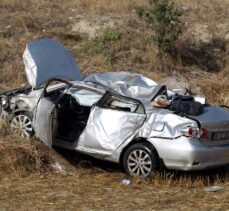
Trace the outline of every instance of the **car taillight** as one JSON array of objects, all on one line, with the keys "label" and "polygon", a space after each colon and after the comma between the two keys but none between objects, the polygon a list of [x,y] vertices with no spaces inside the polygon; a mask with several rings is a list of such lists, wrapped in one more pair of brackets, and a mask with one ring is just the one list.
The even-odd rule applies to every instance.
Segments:
[{"label": "car taillight", "polygon": [[195,129],[197,128],[190,127],[188,130],[188,135],[192,137],[197,137],[199,133],[199,130]]},{"label": "car taillight", "polygon": [[200,138],[200,131],[198,127],[194,127],[188,126],[190,127],[186,127],[182,128],[179,130],[182,135],[195,138]]},{"label": "car taillight", "polygon": [[200,138],[202,140],[207,140],[208,138],[208,131],[204,128],[199,129],[198,127],[185,127],[187,128],[183,128],[179,131],[184,135],[190,137],[196,138]]},{"label": "car taillight", "polygon": [[200,131],[200,139],[202,139],[207,140],[208,138],[208,133],[207,129],[203,128],[201,128]]},{"label": "car taillight", "polygon": [[200,132],[199,128],[190,127],[189,129],[188,127],[188,134],[190,137],[199,138],[200,136]]}]

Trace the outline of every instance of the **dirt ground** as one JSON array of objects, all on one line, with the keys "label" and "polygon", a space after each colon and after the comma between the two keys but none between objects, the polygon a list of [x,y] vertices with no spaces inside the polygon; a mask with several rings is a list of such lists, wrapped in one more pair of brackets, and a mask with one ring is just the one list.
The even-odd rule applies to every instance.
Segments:
[{"label": "dirt ground", "polygon": [[224,191],[213,193],[208,193],[202,188],[191,188],[162,185],[153,185],[149,182],[144,182],[127,186],[121,184],[121,179],[126,176],[115,173],[96,173],[94,172],[89,175],[71,176],[65,176],[57,175],[44,178],[27,178],[19,180],[12,180],[6,179],[0,182],[0,203],[1,209],[20,210],[46,210],[50,209],[73,210],[158,210],[166,209],[195,210],[229,210],[229,186],[224,184]]},{"label": "dirt ground", "polygon": [[[195,209],[208,210],[225,210],[229,209],[229,168],[222,168],[213,170],[192,172],[173,171],[164,169],[155,173],[152,177],[147,179],[128,177],[118,165],[89,157],[73,151],[65,150],[58,148],[50,149],[38,140],[25,140],[19,136],[18,132],[12,132],[6,123],[0,121],[0,209],[5,210],[99,210],[161,210],[168,209],[191,210]],[[204,189],[218,185],[222,190],[215,192],[209,192]],[[127,179],[131,181],[130,185],[123,184],[123,179]]]},{"label": "dirt ground", "polygon": [[[149,179],[133,178],[129,177],[123,173],[119,166],[111,163],[102,161],[71,151],[59,149],[51,152],[51,162],[56,162],[63,168],[48,169],[42,172],[33,172],[24,177],[20,176],[16,173],[8,175],[1,171],[0,192],[0,205],[1,209],[12,210],[54,210],[58,209],[65,210],[161,210],[169,209],[190,210],[229,210],[229,182],[228,177],[229,169],[223,168],[209,171],[191,172],[180,172],[165,170],[157,173],[154,177]],[[209,192],[204,189],[212,186],[221,186],[223,189],[217,192]],[[122,179],[129,179],[132,183],[128,185],[122,183]],[[49,150],[41,145],[40,150],[45,151]],[[25,164],[21,164],[21,169],[25,168]],[[48,161],[45,165],[52,165]]]}]

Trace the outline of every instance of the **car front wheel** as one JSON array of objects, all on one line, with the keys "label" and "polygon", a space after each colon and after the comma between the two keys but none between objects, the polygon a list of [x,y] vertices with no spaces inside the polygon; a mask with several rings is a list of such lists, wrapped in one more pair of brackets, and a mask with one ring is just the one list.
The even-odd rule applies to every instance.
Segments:
[{"label": "car front wheel", "polygon": [[125,153],[123,159],[123,166],[126,173],[130,175],[142,177],[147,177],[151,176],[152,172],[156,170],[157,164],[157,157],[155,152],[151,146],[150,144],[144,143],[138,143],[129,147]]},{"label": "car front wheel", "polygon": [[33,135],[32,117],[32,115],[30,113],[26,112],[25,113],[21,113],[14,116],[10,124],[12,128],[19,129],[21,133],[21,136],[25,138],[31,138]]}]

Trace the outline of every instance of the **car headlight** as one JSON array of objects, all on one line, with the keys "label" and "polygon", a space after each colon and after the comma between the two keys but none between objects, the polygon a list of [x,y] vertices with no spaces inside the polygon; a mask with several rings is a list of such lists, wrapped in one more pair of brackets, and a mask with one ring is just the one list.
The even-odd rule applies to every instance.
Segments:
[{"label": "car headlight", "polygon": [[6,106],[7,104],[7,100],[4,98],[2,98],[1,102],[2,106]]},{"label": "car headlight", "polygon": [[1,104],[4,109],[6,109],[8,107],[9,103],[9,99],[6,97],[2,97],[1,100]]}]

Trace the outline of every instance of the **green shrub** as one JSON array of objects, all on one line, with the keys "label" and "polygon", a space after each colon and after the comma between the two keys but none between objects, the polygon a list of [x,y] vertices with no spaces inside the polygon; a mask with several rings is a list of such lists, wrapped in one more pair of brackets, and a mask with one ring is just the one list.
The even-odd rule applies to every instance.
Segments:
[{"label": "green shrub", "polygon": [[106,61],[107,62],[111,65],[114,65],[115,63],[115,51],[114,46],[121,38],[121,33],[110,28],[106,28],[101,35],[94,40],[93,40],[89,42],[85,45],[85,52],[91,56],[97,55],[99,54],[103,56]]},{"label": "green shrub", "polygon": [[110,28],[106,28],[108,29],[105,29],[100,38],[102,42],[110,41],[114,41],[115,42],[119,40],[120,40],[121,36],[122,35],[118,32]]},{"label": "green shrub", "polygon": [[180,19],[181,13],[174,6],[173,2],[170,0],[149,0],[150,6],[148,9],[144,8],[139,8],[137,11],[139,16],[145,20],[150,26],[151,29],[154,33],[153,38],[156,43],[158,45],[160,52],[161,50],[165,52],[170,53],[174,43],[182,32],[182,24]]}]

